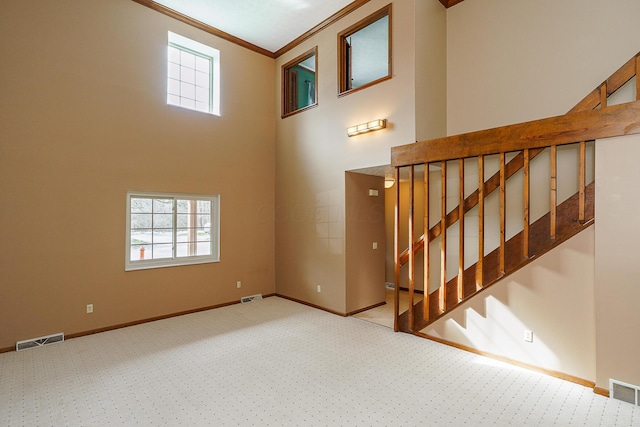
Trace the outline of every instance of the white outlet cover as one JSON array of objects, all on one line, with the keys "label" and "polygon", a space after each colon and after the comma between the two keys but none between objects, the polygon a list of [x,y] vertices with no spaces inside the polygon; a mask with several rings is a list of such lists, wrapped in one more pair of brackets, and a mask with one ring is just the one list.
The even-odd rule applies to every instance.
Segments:
[{"label": "white outlet cover", "polygon": [[533,342],[533,332],[528,330],[525,330],[524,333],[524,341],[529,342]]}]

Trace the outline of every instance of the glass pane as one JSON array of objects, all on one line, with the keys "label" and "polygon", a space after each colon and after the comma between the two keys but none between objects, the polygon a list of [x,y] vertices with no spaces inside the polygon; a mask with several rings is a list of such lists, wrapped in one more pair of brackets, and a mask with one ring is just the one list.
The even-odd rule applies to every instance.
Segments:
[{"label": "glass pane", "polygon": [[176,201],[177,208],[177,212],[180,213],[188,213],[189,211],[189,200],[182,200],[180,199]]},{"label": "glass pane", "polygon": [[211,211],[211,202],[207,200],[199,200],[197,203],[197,209],[198,213],[210,213]]},{"label": "glass pane", "polygon": [[212,250],[211,243],[209,242],[199,242],[197,245],[197,255],[210,255],[212,254]]},{"label": "glass pane", "polygon": [[177,214],[176,218],[176,222],[177,222],[176,226],[180,228],[185,228],[189,226],[189,214]]},{"label": "glass pane", "polygon": [[180,51],[180,63],[182,66],[186,66],[195,69],[195,55],[185,51]]},{"label": "glass pane", "polygon": [[208,88],[210,87],[210,80],[211,82],[210,76],[208,73],[198,72],[196,72],[196,79],[195,81],[197,86]]},{"label": "glass pane", "polygon": [[182,243],[191,241],[190,236],[190,230],[192,230],[193,229],[185,228],[179,228],[177,231],[177,236],[176,238],[178,243]]},{"label": "glass pane", "polygon": [[196,60],[195,69],[199,71],[204,72],[208,74],[210,70],[210,59],[205,58],[198,56],[197,55]]},{"label": "glass pane", "polygon": [[180,101],[180,106],[191,109],[195,109],[195,101],[192,99],[182,97]]},{"label": "glass pane", "polygon": [[316,104],[316,56],[314,52],[298,59],[291,65],[284,69],[284,97],[283,102],[284,114],[290,113],[303,108]]},{"label": "glass pane", "polygon": [[173,215],[171,214],[153,214],[153,228],[155,229],[162,228],[171,229],[173,226]]},{"label": "glass pane", "polygon": [[152,214],[131,214],[131,220],[130,224],[131,230],[144,229],[148,229],[152,227]]},{"label": "glass pane", "polygon": [[170,63],[168,65],[168,77],[171,78],[176,79],[180,79],[180,68],[178,64]]},{"label": "glass pane", "polygon": [[180,50],[172,46],[168,46],[168,60],[169,62],[178,63],[180,62]]},{"label": "glass pane", "polygon": [[181,97],[186,98],[194,100],[195,98],[195,87],[194,85],[183,82],[181,84]]},{"label": "glass pane", "polygon": [[181,68],[180,66],[180,79],[183,83],[184,82],[192,84],[195,84],[195,71],[194,69],[182,66]]},{"label": "glass pane", "polygon": [[208,104],[209,100],[209,89],[200,87],[196,87],[196,101],[202,102]]},{"label": "glass pane", "polygon": [[168,94],[167,103],[171,105],[180,105],[180,97],[177,95]]},{"label": "glass pane", "polygon": [[173,200],[171,199],[153,199],[153,212],[156,213],[171,213],[173,210]]},{"label": "glass pane", "polygon": [[197,241],[200,242],[210,242],[211,240],[210,234],[202,230],[198,230],[197,237]]},{"label": "glass pane", "polygon": [[173,258],[172,250],[173,244],[155,244],[150,246],[151,251],[150,255],[148,252],[149,250],[149,246],[146,247],[145,254],[145,259],[150,258],[148,259]]},{"label": "glass pane", "polygon": [[196,104],[195,109],[199,111],[205,112],[209,112],[210,110],[210,105],[208,102],[204,102],[196,101]]},{"label": "glass pane", "polygon": [[150,213],[152,210],[152,199],[144,198],[131,198],[131,212],[136,213],[143,213],[145,212]]},{"label": "glass pane", "polygon": [[180,95],[180,84],[179,80],[171,79],[172,78],[168,79],[168,84],[167,91],[168,89],[168,94],[176,95]]},{"label": "glass pane", "polygon": [[187,243],[178,243],[176,247],[176,257],[185,257],[189,256],[189,244]]},{"label": "glass pane", "polygon": [[349,47],[351,61],[350,62],[350,73],[351,79],[348,85],[347,89],[351,89],[359,87],[381,78],[389,75],[389,17],[387,15],[347,37],[347,43]]}]

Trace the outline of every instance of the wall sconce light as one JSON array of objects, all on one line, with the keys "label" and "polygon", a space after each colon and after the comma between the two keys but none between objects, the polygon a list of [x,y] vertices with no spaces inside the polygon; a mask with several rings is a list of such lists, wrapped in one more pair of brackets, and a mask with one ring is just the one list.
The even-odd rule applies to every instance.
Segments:
[{"label": "wall sconce light", "polygon": [[384,186],[387,189],[391,188],[394,184],[395,183],[395,179],[392,177],[385,177]]},{"label": "wall sconce light", "polygon": [[387,120],[385,119],[377,119],[372,121],[347,128],[347,133],[349,137],[369,132],[386,128]]}]

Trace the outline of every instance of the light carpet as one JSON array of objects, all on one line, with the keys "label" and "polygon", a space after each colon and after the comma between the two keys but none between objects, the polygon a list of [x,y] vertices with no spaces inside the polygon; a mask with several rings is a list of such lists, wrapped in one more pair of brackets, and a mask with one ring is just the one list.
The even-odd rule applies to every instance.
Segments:
[{"label": "light carpet", "polygon": [[498,425],[623,426],[640,425],[640,407],[596,395],[591,389],[405,334],[354,318],[344,318],[273,296],[264,300],[206,311],[79,338],[36,349],[0,354],[0,426],[202,425],[219,426],[385,426]]}]

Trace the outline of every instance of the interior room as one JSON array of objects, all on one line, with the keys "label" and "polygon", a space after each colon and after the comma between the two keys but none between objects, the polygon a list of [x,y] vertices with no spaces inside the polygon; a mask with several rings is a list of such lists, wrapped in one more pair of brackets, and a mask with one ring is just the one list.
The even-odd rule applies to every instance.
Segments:
[{"label": "interior room", "polygon": [[[633,328],[639,322],[636,241],[640,236],[636,190],[639,143],[640,2],[633,0],[278,0],[192,0],[0,1],[0,195],[0,425],[132,424],[341,425],[419,425],[427,418],[453,424],[482,422],[534,424],[538,417],[555,424],[631,425],[640,422],[640,342]],[[510,239],[535,239],[534,222],[548,214],[554,225],[557,206],[575,196],[583,210],[586,196],[593,218],[572,220],[581,231],[557,241],[513,270],[505,268]],[[523,144],[541,144],[550,123],[570,129],[555,134],[588,134],[586,140],[561,142],[534,159],[513,150],[484,151],[477,138],[535,128],[544,135],[522,136]],[[492,251],[500,252],[500,277],[478,285],[472,298],[460,290],[454,305],[447,302],[450,281],[472,275]],[[482,195],[491,175],[503,177],[510,161],[529,161],[491,194]],[[430,398],[412,399],[408,394],[423,379]],[[456,206],[462,206],[461,220],[446,230]],[[343,402],[330,392],[338,387],[351,393]],[[165,383],[158,373],[162,364],[173,368]],[[371,391],[388,385],[394,398]],[[484,389],[509,401],[477,395]],[[437,402],[438,391],[448,398],[446,409]],[[469,395],[455,394],[468,380]],[[446,260],[450,253],[461,254],[459,263]],[[303,395],[308,405],[291,404]],[[181,371],[188,364],[202,370]]]}]

